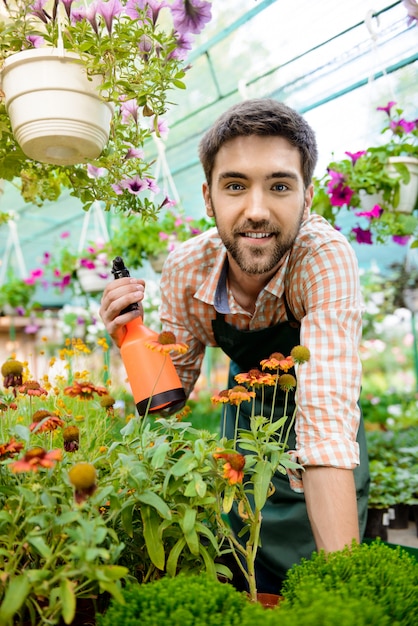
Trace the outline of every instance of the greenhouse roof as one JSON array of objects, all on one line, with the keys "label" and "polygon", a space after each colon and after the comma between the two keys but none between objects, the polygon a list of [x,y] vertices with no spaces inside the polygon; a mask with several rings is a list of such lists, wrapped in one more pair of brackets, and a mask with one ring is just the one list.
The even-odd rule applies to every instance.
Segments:
[{"label": "greenhouse roof", "polygon": [[[170,132],[163,151],[159,154],[154,143],[147,147],[157,160],[159,184],[178,197],[187,215],[197,217],[203,214],[201,195],[202,171],[197,155],[198,142],[202,134],[217,116],[231,104],[244,98],[270,96],[286,102],[304,114],[316,131],[320,150],[319,168],[329,161],[331,154],[364,149],[372,136],[379,132],[372,114],[376,107],[396,99],[410,115],[417,117],[418,107],[417,79],[418,57],[418,26],[407,23],[405,6],[401,2],[352,0],[348,4],[325,0],[320,3],[303,0],[290,3],[285,0],[227,0],[213,0],[213,19],[199,39],[189,58],[190,66],[186,79],[187,90],[173,94],[174,103],[167,115]],[[61,231],[70,231],[74,241],[78,242],[87,221],[78,201],[65,192],[56,202],[38,207],[24,202],[18,190],[11,183],[5,183],[0,209],[14,214],[25,270],[38,266],[42,253],[53,248]],[[398,247],[365,246],[356,248],[361,264],[365,266],[373,260],[379,263],[402,256],[405,252]],[[0,259],[4,258],[10,238],[9,229],[3,225],[0,229]],[[93,217],[88,223],[88,236],[94,238],[98,228]],[[105,219],[110,230],[114,216],[109,214]]]}]

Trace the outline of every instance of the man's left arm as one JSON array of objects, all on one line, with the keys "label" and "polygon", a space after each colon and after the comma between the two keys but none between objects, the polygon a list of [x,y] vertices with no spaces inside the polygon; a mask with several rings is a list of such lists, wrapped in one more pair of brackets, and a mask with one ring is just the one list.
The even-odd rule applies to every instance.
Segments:
[{"label": "man's left arm", "polygon": [[350,546],[354,538],[359,543],[359,532],[356,493],[353,472],[352,470],[332,467],[318,466],[308,466],[303,473],[302,477],[307,509],[317,550],[323,549],[327,552],[340,550],[346,545]]}]

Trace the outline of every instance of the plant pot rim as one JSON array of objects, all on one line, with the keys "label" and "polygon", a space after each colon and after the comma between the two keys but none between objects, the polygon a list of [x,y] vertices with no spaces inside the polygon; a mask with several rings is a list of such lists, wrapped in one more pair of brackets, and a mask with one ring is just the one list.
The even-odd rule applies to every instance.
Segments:
[{"label": "plant pot rim", "polygon": [[63,48],[62,49],[51,46],[39,48],[32,48],[14,53],[5,59],[1,73],[3,73],[6,68],[19,63],[23,63],[29,60],[35,59],[37,60],[41,59],[43,60],[52,58],[65,60],[67,58],[74,60],[78,60],[81,64],[82,62],[80,55],[76,53]]},{"label": "plant pot rim", "polygon": [[402,155],[398,156],[394,156],[388,157],[388,162],[391,163],[397,163],[401,162],[403,163],[418,164],[418,157],[411,156],[407,155]]}]

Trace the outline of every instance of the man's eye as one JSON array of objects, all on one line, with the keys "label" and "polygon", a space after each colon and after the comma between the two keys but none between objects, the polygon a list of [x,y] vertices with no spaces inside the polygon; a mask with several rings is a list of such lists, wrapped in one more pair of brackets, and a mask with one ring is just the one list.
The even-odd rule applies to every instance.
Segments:
[{"label": "man's eye", "polygon": [[286,185],[282,183],[278,183],[273,186],[273,188],[274,190],[279,191],[286,191],[288,189],[287,185]]},{"label": "man's eye", "polygon": [[243,185],[238,183],[231,183],[227,185],[227,189],[235,191],[238,191],[243,189]]}]

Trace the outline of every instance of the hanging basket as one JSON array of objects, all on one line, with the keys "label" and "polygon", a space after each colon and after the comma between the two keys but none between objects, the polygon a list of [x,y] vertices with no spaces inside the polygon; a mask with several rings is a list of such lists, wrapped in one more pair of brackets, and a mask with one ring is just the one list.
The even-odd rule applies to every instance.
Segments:
[{"label": "hanging basket", "polygon": [[101,261],[95,261],[95,268],[91,268],[81,267],[77,269],[77,277],[81,288],[84,293],[95,293],[102,292],[105,288],[107,284],[111,279],[112,276],[108,264]]},{"label": "hanging basket", "polygon": [[[405,156],[389,157],[386,169],[389,175],[394,176],[398,176],[395,164],[403,164],[407,167],[410,174],[410,181],[406,184],[400,181],[400,193],[398,206],[394,208],[395,212],[406,214],[411,214],[416,204],[418,195],[418,158]],[[371,194],[367,194],[364,190],[360,190],[359,195],[361,199],[361,206],[364,211],[371,211],[376,204],[382,205],[383,200],[382,193]]]},{"label": "hanging basket", "polygon": [[93,160],[99,156],[108,140],[113,109],[111,104],[105,102],[101,99],[97,88],[101,81],[101,77],[93,77],[89,80],[78,55],[55,48],[37,48],[17,53],[6,59],[2,72],[2,89],[5,95],[5,103],[15,138],[26,156],[37,161],[59,165],[72,165]]}]

